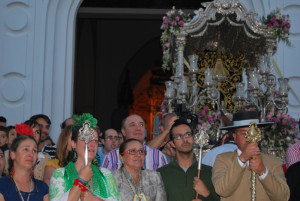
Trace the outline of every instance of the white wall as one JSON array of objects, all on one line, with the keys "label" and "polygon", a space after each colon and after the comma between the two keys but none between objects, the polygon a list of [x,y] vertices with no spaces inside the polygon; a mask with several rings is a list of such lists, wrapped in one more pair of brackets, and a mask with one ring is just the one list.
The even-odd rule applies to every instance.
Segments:
[{"label": "white wall", "polygon": [[[51,135],[56,142],[59,134],[59,124],[66,118],[72,115],[73,93],[74,39],[75,21],[77,10],[82,0],[0,0],[0,115],[5,116],[8,120],[8,125],[22,122],[34,114],[43,113],[49,116],[52,121]],[[259,13],[259,15],[266,14],[277,7],[281,8],[283,13],[290,13],[292,23],[291,36],[292,47],[288,47],[279,43],[279,48],[275,57],[285,77],[289,77],[291,86],[296,93],[300,95],[300,74],[300,70],[298,66],[298,61],[300,57],[300,12],[300,2],[296,0],[241,0],[241,3],[251,10]],[[294,117],[299,118],[300,110],[300,102],[290,93],[290,112]]]},{"label": "white wall", "polygon": [[52,121],[51,135],[56,142],[60,131],[59,125],[63,120],[72,114],[73,81],[74,29],[76,14],[79,6],[82,0],[0,0],[0,114],[6,117],[8,121],[8,125],[13,125],[22,122],[35,114],[42,113],[48,115]]}]

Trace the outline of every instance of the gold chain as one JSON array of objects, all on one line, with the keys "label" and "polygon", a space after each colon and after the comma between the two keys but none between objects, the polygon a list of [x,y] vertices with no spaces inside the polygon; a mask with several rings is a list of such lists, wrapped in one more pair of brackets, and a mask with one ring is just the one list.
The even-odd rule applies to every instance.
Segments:
[{"label": "gold chain", "polygon": [[[136,194],[131,185],[128,179],[125,174],[123,169],[122,168],[122,172],[128,184],[134,195]],[[142,172],[141,175],[140,191],[141,190],[140,192],[143,193],[143,188],[142,181],[143,183],[142,176]]]}]

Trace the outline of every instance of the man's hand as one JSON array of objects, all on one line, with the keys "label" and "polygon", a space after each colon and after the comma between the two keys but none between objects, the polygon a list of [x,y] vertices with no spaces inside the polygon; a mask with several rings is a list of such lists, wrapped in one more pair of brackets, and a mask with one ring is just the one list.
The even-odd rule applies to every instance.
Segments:
[{"label": "man's hand", "polygon": [[208,197],[210,193],[210,192],[202,180],[197,177],[194,177],[193,186],[193,187],[196,192],[204,197]]},{"label": "man's hand", "polygon": [[252,170],[256,173],[260,175],[262,175],[266,169],[260,156],[258,154],[257,156],[253,156],[251,160],[249,162],[249,168]]},{"label": "man's hand", "polygon": [[249,160],[254,156],[258,156],[260,154],[260,150],[257,143],[255,142],[250,142],[252,143],[248,143],[245,145],[243,150],[242,151],[241,149],[242,153],[239,157],[241,161],[245,163],[245,162]]},{"label": "man's hand", "polygon": [[175,155],[175,146],[173,142],[172,141],[168,142],[165,146],[165,149],[162,150],[163,153],[171,157],[174,157]]}]

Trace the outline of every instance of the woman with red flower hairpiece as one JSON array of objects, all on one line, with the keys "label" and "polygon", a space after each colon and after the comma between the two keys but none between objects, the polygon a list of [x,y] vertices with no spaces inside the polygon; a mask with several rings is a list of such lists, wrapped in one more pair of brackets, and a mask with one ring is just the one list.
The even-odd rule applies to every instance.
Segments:
[{"label": "woman with red flower hairpiece", "polygon": [[31,173],[37,159],[38,147],[37,143],[33,137],[33,132],[27,124],[16,125],[16,130],[21,136],[17,137],[13,142],[10,149],[9,168],[9,175],[5,176],[0,179],[0,201],[9,200],[28,200],[41,200],[48,201],[49,199],[48,191],[49,191],[47,184],[41,181],[31,177]]},{"label": "woman with red flower hairpiece", "polygon": [[[28,135],[32,136],[35,140],[38,145],[40,140],[41,134],[41,128],[37,121],[33,120],[27,120],[25,122],[15,126],[17,134],[20,136],[24,135]],[[33,174],[35,179],[43,180],[44,172],[44,167],[47,162],[47,161],[51,159],[50,155],[44,152],[40,152],[38,149],[38,155],[36,163],[34,167],[34,171],[31,173]],[[9,152],[6,152],[5,155],[6,160],[5,173],[7,176],[9,173],[8,168]]]}]

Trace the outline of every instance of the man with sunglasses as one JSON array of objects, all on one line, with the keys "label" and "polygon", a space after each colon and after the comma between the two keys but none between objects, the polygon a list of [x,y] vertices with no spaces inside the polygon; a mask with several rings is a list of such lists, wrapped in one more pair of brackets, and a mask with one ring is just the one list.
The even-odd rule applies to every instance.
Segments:
[{"label": "man with sunglasses", "polygon": [[111,151],[115,149],[119,146],[119,139],[118,132],[114,129],[110,128],[110,129],[105,130],[102,136],[101,137],[101,142],[103,146],[104,147],[99,147],[97,152],[99,156],[99,165],[101,165],[105,156]]},{"label": "man with sunglasses", "polygon": [[[170,130],[170,138],[173,142],[176,148],[176,155],[173,160],[167,165],[159,169],[156,171],[160,172],[164,183],[167,195],[167,200],[178,201],[192,201],[190,200],[199,201],[199,200],[206,201],[210,201],[219,200],[219,198],[216,194],[211,180],[211,167],[206,165],[202,165],[201,170],[201,177],[199,180],[197,177],[197,169],[198,163],[195,156],[193,152],[194,144],[194,140],[193,131],[190,124],[189,124],[183,119],[179,119],[175,121]],[[199,196],[196,200],[195,198],[196,190]]]}]

